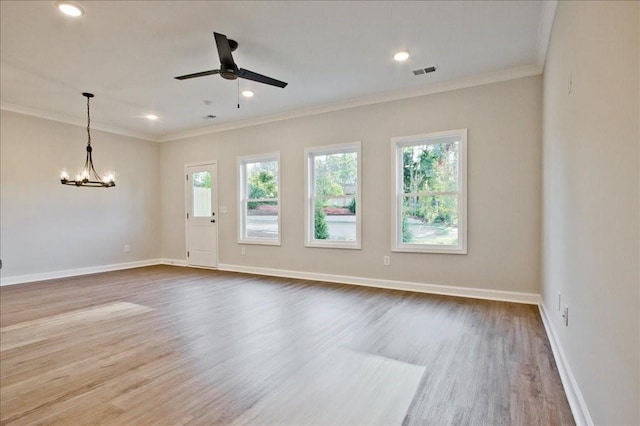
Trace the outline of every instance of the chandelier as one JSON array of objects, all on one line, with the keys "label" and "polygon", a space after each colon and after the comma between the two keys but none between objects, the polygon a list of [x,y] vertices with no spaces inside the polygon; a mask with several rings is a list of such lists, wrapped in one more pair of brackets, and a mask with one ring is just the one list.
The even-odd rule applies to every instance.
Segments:
[{"label": "chandelier", "polygon": [[90,109],[89,104],[90,100],[94,95],[86,92],[81,94],[87,98],[87,130],[88,138],[86,150],[87,153],[85,163],[81,173],[77,174],[74,180],[70,180],[69,176],[66,172],[62,172],[60,179],[61,183],[65,185],[71,185],[79,187],[106,187],[106,188],[115,186],[114,178],[112,174],[109,174],[103,179],[99,176],[94,167],[92,159],[92,151],[90,129]]}]

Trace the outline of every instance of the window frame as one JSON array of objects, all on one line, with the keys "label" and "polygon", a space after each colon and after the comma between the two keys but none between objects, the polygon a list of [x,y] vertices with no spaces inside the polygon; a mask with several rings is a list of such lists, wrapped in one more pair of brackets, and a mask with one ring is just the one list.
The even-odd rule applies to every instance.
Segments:
[{"label": "window frame", "polygon": [[[362,176],[361,141],[348,143],[310,147],[306,148],[304,153],[305,159],[305,175],[306,179],[305,192],[305,247],[324,248],[351,249],[361,249],[361,228],[362,206],[361,198]],[[324,240],[318,240],[314,238],[315,200],[315,175],[314,158],[318,156],[345,153],[354,152],[357,154],[356,191],[355,195],[344,196],[344,198],[354,198],[356,203],[356,237],[355,241]],[[342,196],[324,196],[327,198],[339,198]]]},{"label": "window frame", "polygon": [[[392,173],[391,186],[392,199],[391,218],[391,252],[437,253],[442,254],[467,254],[467,138],[467,128],[391,138],[391,169]],[[402,202],[405,195],[404,191],[403,170],[403,160],[402,149],[409,146],[427,145],[440,143],[447,138],[459,138],[458,183],[457,197],[458,213],[458,242],[457,246],[449,245],[406,243],[402,241]],[[422,193],[426,195],[449,194],[454,191],[442,192]]]},{"label": "window frame", "polygon": [[[281,173],[280,152],[241,156],[237,158],[238,170],[238,244],[244,244],[265,245],[280,246],[282,237],[282,228],[281,224],[282,218],[281,189]],[[276,239],[251,238],[246,236],[247,214],[247,206],[249,201],[276,201],[278,206],[278,217],[277,221],[278,229],[278,235]],[[277,172],[276,176],[278,188],[278,197],[272,198],[248,199],[247,164],[276,161],[277,165]]]}]

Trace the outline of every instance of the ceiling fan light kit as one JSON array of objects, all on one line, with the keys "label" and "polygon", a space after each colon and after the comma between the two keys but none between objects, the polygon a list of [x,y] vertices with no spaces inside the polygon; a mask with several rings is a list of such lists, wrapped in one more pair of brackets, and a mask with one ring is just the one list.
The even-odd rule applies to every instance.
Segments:
[{"label": "ceiling fan light kit", "polygon": [[81,94],[87,98],[87,132],[88,138],[86,150],[87,154],[86,155],[85,163],[81,172],[77,174],[75,180],[71,180],[66,172],[61,172],[60,180],[63,185],[69,185],[79,187],[103,187],[107,188],[116,186],[115,185],[113,174],[109,174],[103,179],[99,176],[94,167],[92,159],[92,153],[93,149],[91,145],[90,124],[90,99],[95,95],[85,92]]}]

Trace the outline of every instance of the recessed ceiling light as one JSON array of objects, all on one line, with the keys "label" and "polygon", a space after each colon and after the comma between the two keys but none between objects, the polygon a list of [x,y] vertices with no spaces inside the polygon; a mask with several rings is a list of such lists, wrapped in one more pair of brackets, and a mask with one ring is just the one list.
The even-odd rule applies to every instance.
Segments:
[{"label": "recessed ceiling light", "polygon": [[148,119],[149,120],[158,120],[159,117],[157,115],[151,114],[149,114],[144,117]]},{"label": "recessed ceiling light", "polygon": [[406,60],[410,57],[409,52],[405,51],[400,51],[396,53],[395,53],[393,57],[395,61],[401,62]]},{"label": "recessed ceiling light", "polygon": [[250,98],[254,96],[254,92],[250,90],[245,90],[241,92],[244,97]]},{"label": "recessed ceiling light", "polygon": [[56,1],[56,6],[60,11],[66,15],[74,17],[80,16],[84,14],[84,10],[78,5],[72,2],[68,1]]}]

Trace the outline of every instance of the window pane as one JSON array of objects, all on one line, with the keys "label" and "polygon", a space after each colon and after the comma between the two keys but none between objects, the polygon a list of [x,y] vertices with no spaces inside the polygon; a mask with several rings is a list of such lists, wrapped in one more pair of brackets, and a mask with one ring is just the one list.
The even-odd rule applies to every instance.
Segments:
[{"label": "window pane", "polygon": [[211,206],[211,174],[207,171],[200,172],[196,172],[192,174],[192,187],[193,217],[208,217],[212,215]]},{"label": "window pane", "polygon": [[319,240],[346,241],[356,241],[356,198],[331,198],[329,199],[316,199],[313,226],[314,224],[314,239]]},{"label": "window pane", "polygon": [[264,161],[266,162],[248,163],[246,165],[246,176],[248,189],[247,198],[251,199],[270,198],[274,198],[278,196],[278,161]]},{"label": "window pane", "polygon": [[247,202],[246,230],[246,238],[272,239],[274,240],[278,238],[278,220],[279,208],[276,201],[250,202]]},{"label": "window pane", "polygon": [[317,155],[313,157],[314,175],[315,180],[314,185],[315,195],[327,195],[331,196],[350,195],[355,195],[357,192],[357,152],[342,153],[325,155]]},{"label": "window pane", "polygon": [[412,244],[447,245],[458,245],[458,208],[456,195],[445,195],[445,196],[403,197],[402,216],[402,242]]},{"label": "window pane", "polygon": [[439,143],[410,146],[402,148],[403,175],[403,193],[430,192],[441,192],[458,191],[458,185],[457,181],[458,171],[459,142],[448,142],[446,143]]}]

